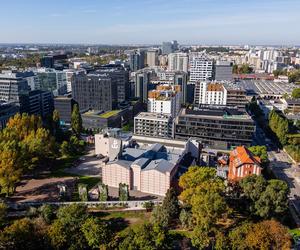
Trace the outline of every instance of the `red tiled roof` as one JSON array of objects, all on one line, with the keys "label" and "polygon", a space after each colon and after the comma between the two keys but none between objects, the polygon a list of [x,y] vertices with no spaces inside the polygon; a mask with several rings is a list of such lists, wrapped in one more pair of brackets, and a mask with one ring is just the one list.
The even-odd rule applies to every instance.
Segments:
[{"label": "red tiled roof", "polygon": [[239,146],[230,153],[230,161],[235,168],[236,166],[236,168],[244,164],[255,164],[260,165],[261,163],[260,158],[256,156],[255,156],[244,146]]}]

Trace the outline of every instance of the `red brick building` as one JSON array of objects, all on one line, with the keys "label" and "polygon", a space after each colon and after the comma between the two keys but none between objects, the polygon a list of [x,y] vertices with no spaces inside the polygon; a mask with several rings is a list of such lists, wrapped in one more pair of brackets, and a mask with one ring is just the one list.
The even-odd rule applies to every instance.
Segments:
[{"label": "red brick building", "polygon": [[229,163],[229,168],[228,179],[231,181],[238,181],[243,178],[245,177],[253,174],[260,175],[262,170],[260,158],[256,156],[255,156],[244,146],[238,146],[237,148],[233,150],[230,154]]}]

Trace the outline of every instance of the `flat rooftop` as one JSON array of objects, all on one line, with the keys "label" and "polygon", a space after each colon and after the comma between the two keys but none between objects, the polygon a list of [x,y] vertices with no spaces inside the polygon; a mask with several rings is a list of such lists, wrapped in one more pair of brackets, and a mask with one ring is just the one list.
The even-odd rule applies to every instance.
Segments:
[{"label": "flat rooftop", "polygon": [[196,116],[211,117],[227,119],[233,118],[238,119],[251,119],[251,117],[244,111],[237,109],[230,108],[226,107],[215,108],[211,107],[212,108],[200,108],[192,110],[190,109],[182,109],[180,112],[179,116],[183,115],[192,116]]},{"label": "flat rooftop", "polygon": [[276,82],[269,80],[240,80],[237,84],[246,90],[247,94],[252,95],[282,95],[286,93],[290,95],[295,87],[295,85],[291,83],[281,82]]},{"label": "flat rooftop", "polygon": [[120,110],[113,110],[105,112],[101,111],[93,110],[89,111],[88,111],[82,114],[82,115],[87,116],[91,116],[98,117],[102,118],[107,119],[120,113],[122,111]]},{"label": "flat rooftop", "polygon": [[170,119],[171,115],[169,114],[152,113],[150,112],[142,112],[138,114],[135,118],[139,119],[156,120],[165,121]]}]

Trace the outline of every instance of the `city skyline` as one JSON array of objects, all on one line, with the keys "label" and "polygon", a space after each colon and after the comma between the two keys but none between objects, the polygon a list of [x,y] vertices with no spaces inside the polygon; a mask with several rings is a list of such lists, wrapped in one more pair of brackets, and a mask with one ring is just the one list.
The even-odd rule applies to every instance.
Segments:
[{"label": "city skyline", "polygon": [[150,0],[140,1],[134,0],[128,1],[114,0],[109,2],[89,0],[83,2],[79,1],[59,1],[55,0],[48,3],[32,0],[25,1],[16,0],[2,3],[2,9],[5,10],[0,17],[0,27],[4,35],[0,39],[0,43],[61,43],[112,44],[158,44],[164,41],[176,39],[182,44],[224,44],[291,45],[300,45],[300,33],[296,32],[292,24],[300,21],[297,11],[300,7],[300,2],[296,0],[272,0],[259,1],[255,0],[247,3],[235,0],[224,1],[216,0],[211,1],[203,0],[174,0],[171,5],[168,1]]}]

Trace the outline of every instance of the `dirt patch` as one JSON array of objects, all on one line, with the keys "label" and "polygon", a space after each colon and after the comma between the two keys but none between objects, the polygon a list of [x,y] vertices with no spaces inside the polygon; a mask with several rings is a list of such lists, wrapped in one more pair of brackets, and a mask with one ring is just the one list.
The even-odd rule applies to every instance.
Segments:
[{"label": "dirt patch", "polygon": [[17,186],[15,194],[11,197],[11,201],[25,202],[44,201],[57,201],[59,196],[59,192],[58,185],[60,184],[64,184],[67,186],[67,190],[71,193],[74,189],[76,180],[76,178],[72,177],[63,177],[61,178],[56,178],[36,179],[24,180]]}]

